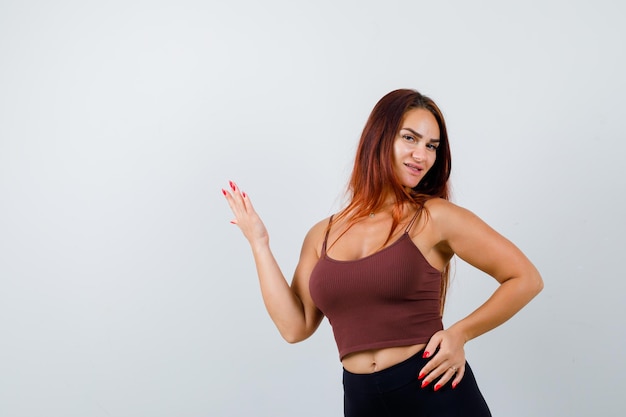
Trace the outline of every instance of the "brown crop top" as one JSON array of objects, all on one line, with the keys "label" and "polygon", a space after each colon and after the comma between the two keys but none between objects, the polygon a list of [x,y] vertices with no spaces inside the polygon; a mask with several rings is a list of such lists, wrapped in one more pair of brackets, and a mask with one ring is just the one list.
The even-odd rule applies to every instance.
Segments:
[{"label": "brown crop top", "polygon": [[443,328],[440,311],[440,291],[441,273],[429,264],[410,237],[409,231],[415,220],[414,216],[401,237],[390,245],[373,254],[357,260],[349,261],[334,260],[326,254],[328,235],[328,230],[323,243],[320,259],[311,273],[309,287],[311,296],[316,305],[330,321],[341,359],[350,353],[366,350],[426,343],[434,333]]}]

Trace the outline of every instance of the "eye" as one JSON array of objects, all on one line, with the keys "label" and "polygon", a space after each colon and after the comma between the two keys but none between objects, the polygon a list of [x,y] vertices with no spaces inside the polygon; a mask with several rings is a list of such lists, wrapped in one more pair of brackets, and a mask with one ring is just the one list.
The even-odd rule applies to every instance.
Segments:
[{"label": "eye", "polygon": [[415,142],[415,138],[413,136],[406,134],[402,136],[404,140],[411,142]]},{"label": "eye", "polygon": [[435,150],[439,149],[438,148],[438,145],[433,143],[430,143],[426,145],[428,149]]}]

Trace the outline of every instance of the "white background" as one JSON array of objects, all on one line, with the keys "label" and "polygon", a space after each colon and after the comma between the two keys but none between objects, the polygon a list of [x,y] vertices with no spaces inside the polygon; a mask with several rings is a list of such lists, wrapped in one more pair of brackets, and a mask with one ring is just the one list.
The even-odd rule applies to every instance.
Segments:
[{"label": "white background", "polygon": [[[626,97],[625,7],[618,1],[330,1],[302,2],[286,1],[31,1],[3,0],[0,4],[0,416],[47,416],[342,416],[341,366],[327,321],[310,340],[292,346],[282,340],[264,310],[248,245],[234,225],[220,190],[233,178],[248,192],[270,230],[274,252],[288,277],[294,269],[302,239],[311,225],[340,208],[360,130],[376,100],[395,88],[414,88],[434,98],[446,115],[453,149],[453,200],[476,213],[523,249],[544,275],[545,291],[509,323],[467,344],[467,355],[494,416],[624,416],[624,316],[624,153]],[[494,281],[457,260],[445,321],[448,325],[473,310],[495,289]]]}]

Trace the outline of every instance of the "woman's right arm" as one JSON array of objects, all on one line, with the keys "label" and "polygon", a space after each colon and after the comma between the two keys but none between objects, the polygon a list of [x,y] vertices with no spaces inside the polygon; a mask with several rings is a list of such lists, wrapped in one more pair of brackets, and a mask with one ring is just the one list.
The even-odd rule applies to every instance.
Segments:
[{"label": "woman's right arm", "polygon": [[267,311],[284,339],[291,343],[299,342],[309,337],[318,327],[323,317],[322,313],[316,308],[310,296],[308,283],[310,275],[318,259],[318,242],[323,231],[323,222],[319,223],[311,229],[305,238],[301,251],[300,258],[291,285],[288,284],[270,249],[268,233],[263,223],[253,207],[249,197],[240,191],[236,184],[230,182],[230,191],[222,190],[235,217],[232,223],[237,225],[241,230],[251,246],[258,275],[262,295]]}]

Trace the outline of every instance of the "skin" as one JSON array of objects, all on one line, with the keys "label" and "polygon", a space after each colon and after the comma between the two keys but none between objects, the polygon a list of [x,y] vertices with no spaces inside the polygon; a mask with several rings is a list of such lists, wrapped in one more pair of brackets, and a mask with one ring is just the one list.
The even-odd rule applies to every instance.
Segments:
[{"label": "skin", "polygon": [[[455,255],[494,278],[500,285],[487,301],[469,315],[446,329],[435,333],[426,344],[360,351],[346,356],[342,361],[344,368],[353,373],[370,373],[387,368],[408,358],[423,349],[425,357],[432,357],[418,375],[424,388],[430,385],[436,390],[450,381],[454,387],[462,380],[465,370],[465,343],[505,322],[531,300],[544,286],[537,270],[518,248],[469,211],[442,199],[431,199],[425,204],[430,216],[420,216],[411,229],[411,238],[429,263],[441,271]],[[315,306],[309,292],[309,277],[319,258],[328,219],[324,219],[312,227],[305,237],[296,269],[290,285],[284,277],[270,249],[269,236],[249,197],[231,182],[228,190],[222,190],[234,215],[233,223],[239,227],[251,246],[258,274],[263,299],[268,312],[284,339],[291,343],[302,341],[314,333],[324,316]],[[394,170],[403,185],[411,188],[416,186],[434,164],[439,140],[439,128],[433,115],[425,109],[412,109],[407,112],[394,143]],[[345,221],[334,224],[329,236],[328,256],[338,260],[355,260],[379,251],[386,239],[392,220],[390,211],[394,198],[390,194],[384,209],[354,225],[337,240],[347,227]],[[403,223],[408,224],[415,210],[407,205],[404,209]],[[404,231],[404,227],[399,227],[387,245],[392,244]]]}]

